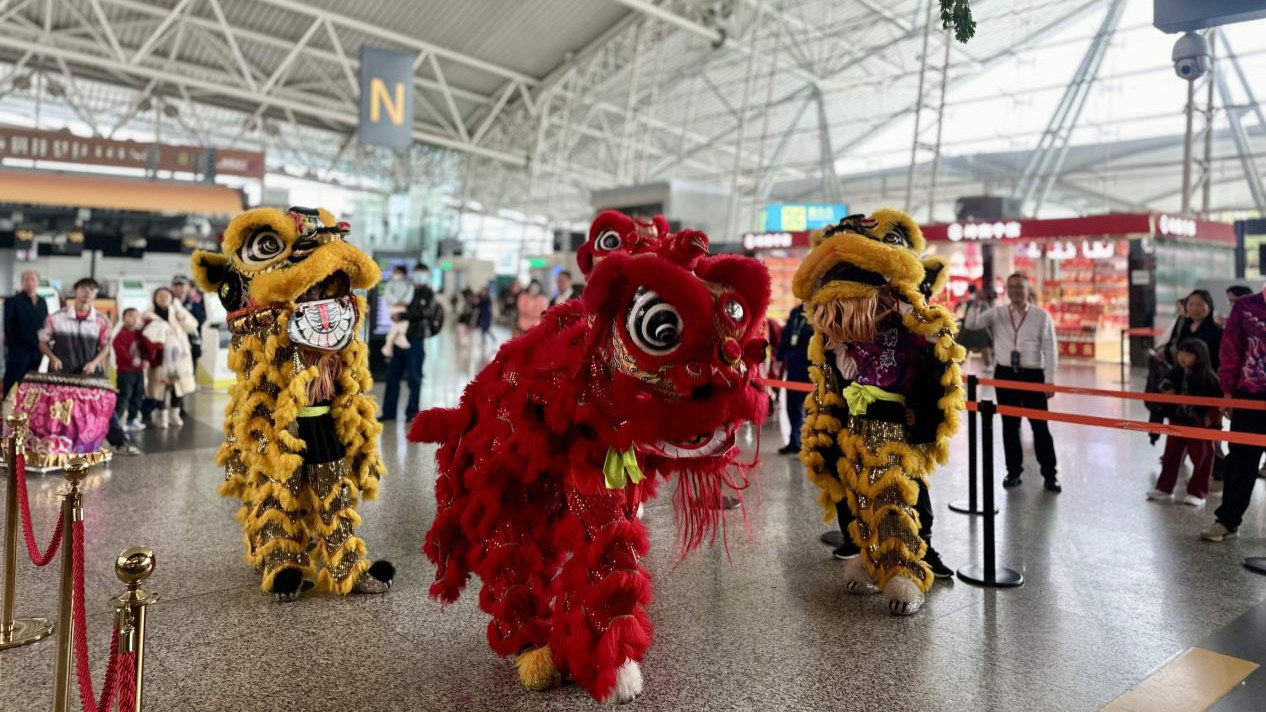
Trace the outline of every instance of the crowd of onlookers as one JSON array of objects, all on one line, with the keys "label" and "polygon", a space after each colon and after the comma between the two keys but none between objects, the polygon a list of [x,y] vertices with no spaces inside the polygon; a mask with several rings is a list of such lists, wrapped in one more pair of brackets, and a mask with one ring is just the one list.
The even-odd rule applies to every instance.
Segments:
[{"label": "crowd of onlookers", "polygon": [[114,452],[124,455],[141,454],[129,434],[150,426],[161,428],[182,427],[185,410],[184,398],[196,389],[195,365],[201,354],[200,328],[207,318],[203,298],[186,277],[180,276],[154,291],[147,309],[126,308],[114,323],[94,305],[100,285],[93,278],[83,278],[74,283],[71,297],[61,308],[49,313],[46,301],[38,294],[39,274],[29,270],[21,275],[20,290],[6,301],[4,318],[6,353],[4,395],[46,359],[48,372],[106,378],[108,364],[113,362],[118,393],[107,440]]}]

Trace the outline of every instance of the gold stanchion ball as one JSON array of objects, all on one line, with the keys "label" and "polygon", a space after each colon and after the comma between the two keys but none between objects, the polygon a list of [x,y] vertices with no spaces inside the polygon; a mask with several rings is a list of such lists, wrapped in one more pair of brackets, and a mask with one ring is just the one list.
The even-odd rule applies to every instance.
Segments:
[{"label": "gold stanchion ball", "polygon": [[28,418],[25,413],[16,412],[12,412],[6,416],[6,422],[10,429],[14,430],[25,427]]},{"label": "gold stanchion ball", "polygon": [[75,457],[64,467],[64,476],[66,480],[76,485],[81,482],[86,477],[89,467],[85,458],[81,457]]},{"label": "gold stanchion ball", "polygon": [[120,554],[117,558],[115,564],[116,575],[121,581],[130,586],[139,584],[150,577],[156,565],[156,557],[154,552],[147,547],[131,547]]}]

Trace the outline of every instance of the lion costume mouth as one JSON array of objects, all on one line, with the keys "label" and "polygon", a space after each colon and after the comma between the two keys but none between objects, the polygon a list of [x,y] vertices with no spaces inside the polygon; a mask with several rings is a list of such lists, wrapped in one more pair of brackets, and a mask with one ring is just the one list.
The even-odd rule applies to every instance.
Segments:
[{"label": "lion costume mouth", "polygon": [[641,451],[669,459],[684,460],[693,460],[726,456],[735,446],[735,432],[732,426],[722,425],[712,431],[700,434],[688,440],[660,440],[655,443],[637,447]]}]

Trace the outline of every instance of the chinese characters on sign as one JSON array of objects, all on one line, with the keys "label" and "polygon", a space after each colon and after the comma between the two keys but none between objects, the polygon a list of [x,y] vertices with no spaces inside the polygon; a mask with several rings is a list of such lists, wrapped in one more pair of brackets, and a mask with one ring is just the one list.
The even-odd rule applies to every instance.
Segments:
[{"label": "chinese characters on sign", "polygon": [[19,128],[0,127],[0,158],[35,160],[112,166],[130,168],[239,176],[262,179],[265,171],[265,155],[261,152],[226,149],[213,149],[76,136],[67,131],[58,132]]},{"label": "chinese characters on sign", "polygon": [[774,232],[783,231],[796,232],[814,230],[835,224],[847,215],[848,205],[841,203],[772,203],[761,209],[759,219],[762,232]]},{"label": "chinese characters on sign", "polygon": [[951,242],[986,240],[1016,239],[1022,236],[1021,222],[1014,221],[987,223],[953,223],[948,226],[948,237]]}]

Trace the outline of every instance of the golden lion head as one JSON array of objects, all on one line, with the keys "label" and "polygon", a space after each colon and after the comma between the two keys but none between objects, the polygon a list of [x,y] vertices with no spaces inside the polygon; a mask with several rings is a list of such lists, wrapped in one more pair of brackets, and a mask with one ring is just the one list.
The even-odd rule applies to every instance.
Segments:
[{"label": "golden lion head", "polygon": [[204,290],[217,292],[229,313],[255,307],[283,307],[309,301],[350,297],[351,290],[371,288],[381,277],[379,267],[363,252],[345,241],[350,228],[346,222],[338,222],[327,210],[292,207],[285,211],[274,208],[259,208],[245,212],[233,219],[225,231],[221,253],[196,251],[192,260],[194,277]]}]

